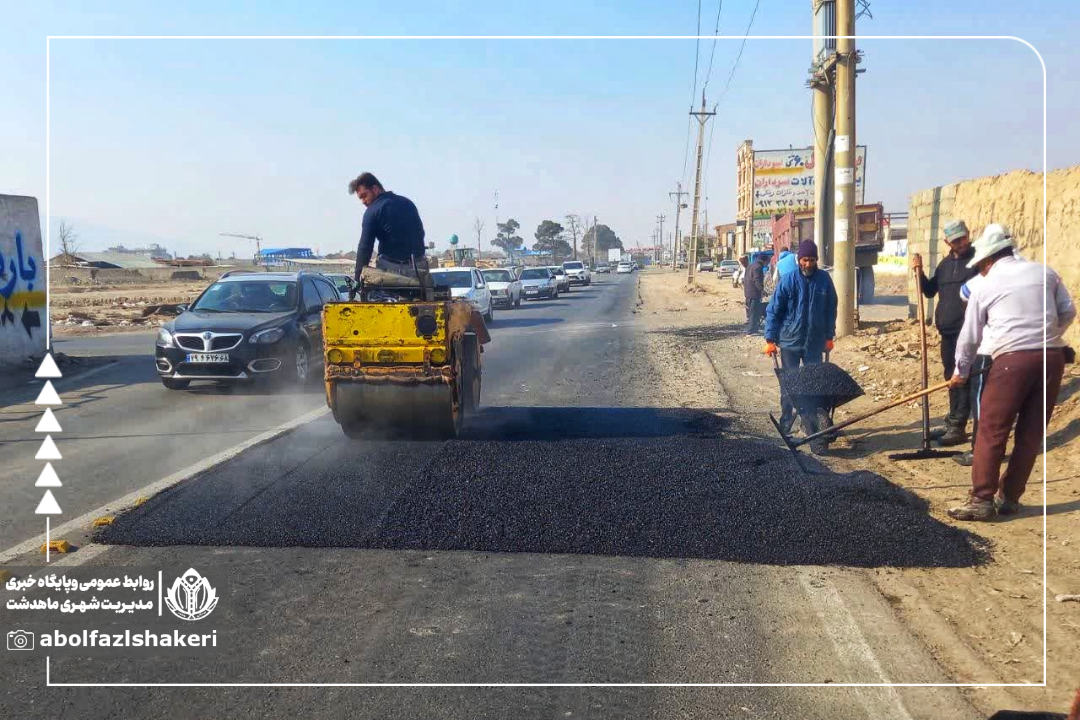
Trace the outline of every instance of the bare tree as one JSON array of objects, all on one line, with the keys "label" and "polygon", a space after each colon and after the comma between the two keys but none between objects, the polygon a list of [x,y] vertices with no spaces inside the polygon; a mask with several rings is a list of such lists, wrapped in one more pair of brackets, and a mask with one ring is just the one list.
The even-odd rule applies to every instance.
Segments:
[{"label": "bare tree", "polygon": [[476,217],[474,221],[474,229],[477,235],[477,260],[479,260],[481,256],[481,243],[482,233],[485,225],[485,221],[479,217]]},{"label": "bare tree", "polygon": [[578,260],[578,236],[582,223],[581,218],[577,215],[569,212],[565,217],[567,225],[565,226],[570,230],[573,241],[573,259]]},{"label": "bare tree", "polygon": [[61,220],[59,224],[58,233],[58,238],[61,252],[66,262],[71,262],[74,255],[76,255],[79,251],[78,239],[73,227],[65,221]]}]

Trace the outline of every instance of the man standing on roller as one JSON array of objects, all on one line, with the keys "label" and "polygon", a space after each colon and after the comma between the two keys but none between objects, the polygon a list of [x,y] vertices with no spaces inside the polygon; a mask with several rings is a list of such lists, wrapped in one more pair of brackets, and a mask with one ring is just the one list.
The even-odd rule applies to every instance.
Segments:
[{"label": "man standing on roller", "polygon": [[379,242],[376,269],[422,280],[430,276],[424,241],[425,233],[416,205],[407,198],[385,190],[377,178],[370,172],[364,172],[349,183],[349,193],[356,195],[366,208],[362,222],[362,232],[358,246],[354,278],[359,282],[363,268],[368,266],[374,251],[375,241]]}]

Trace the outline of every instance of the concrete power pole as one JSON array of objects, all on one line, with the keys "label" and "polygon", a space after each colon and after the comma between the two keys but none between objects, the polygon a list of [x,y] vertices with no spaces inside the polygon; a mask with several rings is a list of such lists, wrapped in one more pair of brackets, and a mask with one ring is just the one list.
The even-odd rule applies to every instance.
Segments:
[{"label": "concrete power pole", "polygon": [[681,199],[689,194],[681,189],[681,181],[677,183],[677,191],[673,192],[669,192],[669,197],[674,197],[676,204],[676,209],[675,230],[671,246],[672,252],[671,268],[675,272],[677,265],[677,245],[680,239],[679,230],[679,222],[681,210],[686,206]]},{"label": "concrete power pole", "polygon": [[655,258],[658,262],[662,262],[662,247],[664,243],[663,228],[663,224],[666,217],[663,213],[657,215],[657,219],[659,224],[659,231],[656,237],[656,241],[654,244],[656,251],[654,252]]},{"label": "concrete power pole", "polygon": [[833,112],[833,86],[831,80],[831,70],[823,54],[818,51],[825,46],[822,36],[836,33],[830,28],[826,32],[827,16],[831,13],[832,7],[823,7],[822,0],[811,0],[814,13],[813,31],[815,36],[813,66],[809,83],[813,94],[814,180],[815,197],[814,238],[818,245],[822,264],[833,265],[832,205],[829,190],[832,152],[829,142],[831,136]]},{"label": "concrete power pole", "polygon": [[701,111],[695,111],[691,110],[690,115],[696,117],[699,122],[699,131],[697,143],[697,152],[694,194],[690,248],[687,259],[687,284],[693,283],[695,278],[698,244],[698,230],[701,194],[701,175],[704,146],[704,138],[705,126],[709,118],[715,115],[715,111],[709,112],[705,110],[705,97],[703,91]]},{"label": "concrete power pole", "polygon": [[855,329],[855,239],[857,232],[855,217],[855,180],[857,152],[855,86],[857,57],[855,47],[855,0],[836,0],[837,54],[836,81],[834,208],[834,268],[833,277],[838,297],[836,337],[851,335]]}]

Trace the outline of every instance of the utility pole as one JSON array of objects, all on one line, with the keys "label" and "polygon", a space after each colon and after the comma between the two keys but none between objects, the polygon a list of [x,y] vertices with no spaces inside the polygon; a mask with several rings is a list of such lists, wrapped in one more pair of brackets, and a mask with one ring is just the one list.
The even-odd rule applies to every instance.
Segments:
[{"label": "utility pole", "polygon": [[657,219],[659,224],[659,230],[656,236],[656,241],[654,244],[658,249],[656,255],[656,259],[658,262],[662,261],[662,253],[661,249],[664,243],[663,228],[663,224],[666,217],[663,213],[657,215]]},{"label": "utility pole", "polygon": [[[498,191],[497,188],[494,192],[494,205],[495,225],[497,239],[499,234],[498,209]],[[511,262],[513,262],[513,253],[508,250],[507,255]]]},{"label": "utility pole", "polygon": [[673,192],[669,192],[669,197],[674,197],[676,204],[676,208],[675,231],[672,242],[672,255],[671,266],[674,272],[677,267],[677,249],[676,245],[679,240],[679,222],[681,209],[687,207],[682,198],[689,194],[682,190],[681,181],[677,182],[677,191]]},{"label": "utility pole", "polygon": [[857,55],[855,47],[855,0],[836,0],[836,23],[837,33],[835,141],[834,265],[833,279],[838,297],[836,336],[841,337],[853,334],[855,327],[855,252],[854,241],[857,231],[855,219],[855,176],[857,155],[855,89]]},{"label": "utility pole", "polygon": [[690,244],[691,248],[687,258],[687,284],[693,283],[695,279],[698,245],[698,224],[700,208],[701,190],[701,176],[705,126],[709,118],[716,114],[715,110],[710,112],[705,110],[705,96],[703,91],[701,110],[696,112],[691,110],[690,115],[696,117],[699,123],[699,131],[697,143],[697,153],[691,237]]},{"label": "utility pole", "polygon": [[835,62],[835,57],[826,52],[825,36],[835,35],[834,18],[834,3],[821,0],[812,0],[814,42],[811,72],[808,84],[812,90],[812,110],[814,149],[814,239],[818,245],[822,264],[831,266],[833,262],[832,203],[831,182],[833,161],[832,144],[833,94],[832,67]]}]

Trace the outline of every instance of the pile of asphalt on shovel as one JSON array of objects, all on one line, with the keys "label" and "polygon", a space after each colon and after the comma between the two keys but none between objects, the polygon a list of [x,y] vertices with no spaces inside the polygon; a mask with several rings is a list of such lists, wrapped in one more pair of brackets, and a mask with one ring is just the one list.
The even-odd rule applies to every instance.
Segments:
[{"label": "pile of asphalt on shovel", "polygon": [[[308,459],[293,481],[273,481],[248,499],[236,498],[236,509],[212,519],[194,498],[236,492],[236,478],[258,471],[257,461],[237,458],[225,473],[209,472],[175,487],[121,517],[97,534],[97,542],[136,545],[216,545],[301,546],[583,554],[667,558],[693,558],[769,564],[924,567],[965,567],[987,561],[987,547],[978,536],[929,517],[925,502],[874,474],[802,475],[785,448],[773,443],[730,435],[717,413],[682,409],[549,407],[545,408],[486,408],[468,439],[444,442],[421,468],[407,460],[416,446],[371,442],[368,452],[377,453],[380,462],[357,462],[355,446],[342,442]],[[344,534],[337,519],[362,513],[371,503],[370,494],[379,488],[398,488],[380,515]],[[289,514],[299,501],[305,509],[302,526]]]}]

